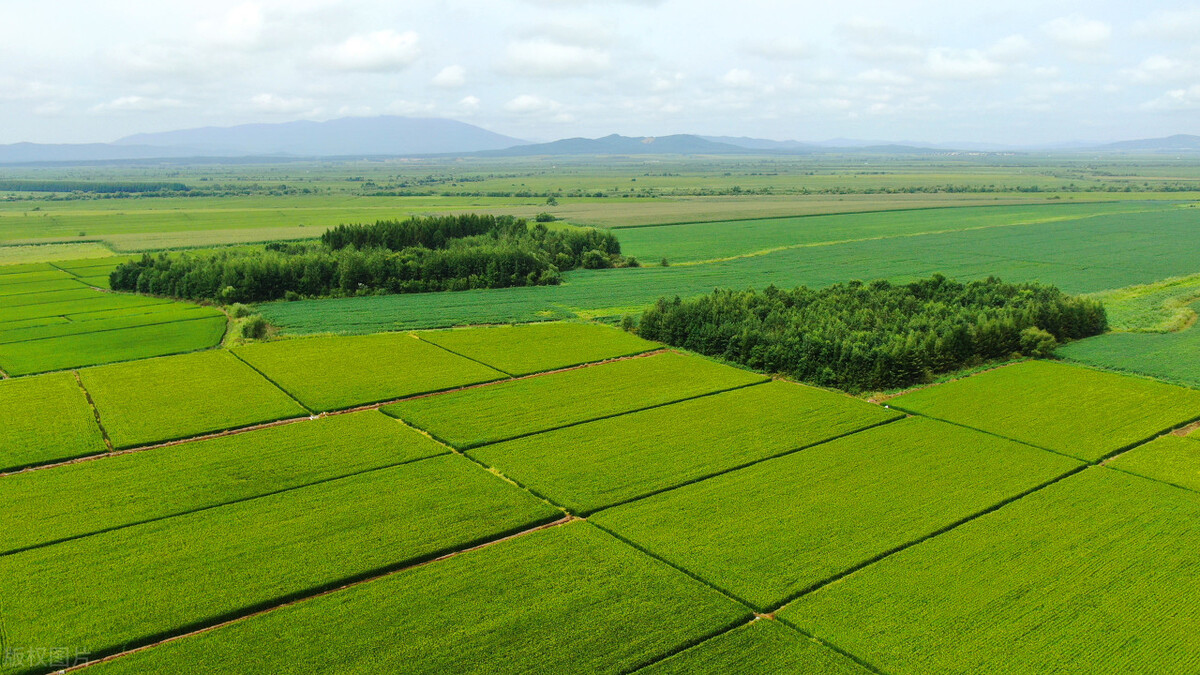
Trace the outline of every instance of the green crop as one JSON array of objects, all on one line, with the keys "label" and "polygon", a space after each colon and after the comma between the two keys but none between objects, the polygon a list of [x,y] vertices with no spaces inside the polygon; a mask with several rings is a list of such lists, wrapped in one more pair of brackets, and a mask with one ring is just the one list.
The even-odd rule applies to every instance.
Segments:
[{"label": "green crop", "polygon": [[1065,673],[1196,672],[1200,667],[1200,636],[1195,629],[1200,616],[1200,585],[1184,582],[1197,574],[1196,547],[1200,545],[1200,495],[1105,468],[1091,468],[951,531],[881,561],[801,599],[779,613],[781,619],[834,644],[889,673]]},{"label": "green crop", "polygon": [[777,621],[767,620],[756,620],[638,671],[641,675],[755,675],[763,673],[791,673],[807,675],[866,675],[870,672],[846,657],[815,642]]},{"label": "green crop", "polygon": [[85,369],[78,374],[99,410],[101,422],[115,446],[121,448],[171,440],[307,414],[303,408],[248,366],[226,351],[209,351]]},{"label": "green crop", "polygon": [[[1164,333],[1112,333],[1065,345],[1057,350],[1057,355],[1065,359],[1103,368],[1139,374],[1185,385],[1191,387],[1200,387],[1200,359],[1195,358],[1200,351],[1200,330],[1194,325],[1178,332]],[[1192,308],[1200,307],[1200,303],[1193,303]]]},{"label": "green crop", "polygon": [[876,428],[593,515],[590,520],[766,612],[810,588],[899,547],[909,544],[1083,466],[1080,462],[1028,446],[937,421],[914,418]]},{"label": "green crop", "polygon": [[1110,467],[1195,491],[1200,492],[1200,436],[1182,437],[1166,435],[1121,455],[1106,463]]},{"label": "green crop", "polygon": [[0,381],[0,472],[29,465],[53,462],[105,452],[107,448],[95,419],[95,414],[72,373],[59,373],[42,376]]},{"label": "green crop", "polygon": [[312,410],[328,411],[501,379],[502,373],[405,334],[381,334],[356,337],[324,337],[252,344],[234,348],[235,353]]},{"label": "green crop", "polygon": [[565,371],[434,396],[403,401],[383,408],[384,412],[404,420],[459,448],[468,448],[721,391],[766,381],[766,377],[697,357],[672,352]]},{"label": "green crop", "polygon": [[364,577],[406,566],[558,518],[556,510],[461,457],[449,455],[380,470],[0,557],[0,574],[5,582],[5,601],[5,623],[12,648],[27,645],[80,645],[96,656],[300,596],[334,588]]},{"label": "green crop", "polygon": [[418,334],[421,339],[476,360],[513,375],[524,375],[650,351],[660,346],[614,328],[596,324],[555,322],[548,323],[480,329],[425,332]]},{"label": "green crop", "polygon": [[[0,502],[10,505],[0,512],[0,554],[248,499],[443,453],[449,450],[375,410],[323,418],[163,448],[11,476],[0,481]],[[87,494],[86,508],[79,508],[81,494]]]},{"label": "green crop", "polygon": [[900,409],[961,424],[1090,461],[1095,461],[1149,439],[1170,429],[1200,417],[1200,392],[1156,382],[1047,361],[1027,361],[900,396],[889,402]]},{"label": "green crop", "polygon": [[337,673],[543,673],[616,674],[628,671],[751,618],[749,611],[690,578],[638,552],[586,523],[574,523],[535,533],[434,564],[401,573],[100,665],[98,674],[188,671],[192,673],[267,672],[286,674]]},{"label": "green crop", "polygon": [[654,493],[897,418],[899,414],[839,394],[792,383],[772,382],[588,423],[471,450],[469,454],[500,470],[506,475],[574,511],[585,513]]}]

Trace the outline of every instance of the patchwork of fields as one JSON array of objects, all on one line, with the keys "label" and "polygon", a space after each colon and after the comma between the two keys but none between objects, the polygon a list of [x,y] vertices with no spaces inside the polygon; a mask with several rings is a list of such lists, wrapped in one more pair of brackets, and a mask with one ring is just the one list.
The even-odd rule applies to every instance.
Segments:
[{"label": "patchwork of fields", "polygon": [[30,421],[0,431],[0,569],[8,581],[0,597],[7,651],[0,673],[44,673],[56,669],[44,650],[86,659],[97,672],[821,672],[1042,672],[1048,669],[1125,672],[1138,665],[1177,671],[1195,668],[1194,588],[1176,581],[1199,572],[1187,546],[1200,532],[1200,439],[1166,433],[1200,418],[1200,396],[1190,389],[1050,362],[1022,362],[873,404],[846,395],[782,381],[668,350],[602,325],[550,323],[515,327],[285,340],[0,381],[0,414]]},{"label": "patchwork of fields", "polygon": [[[1197,210],[1173,203],[1115,203],[939,209],[893,214],[858,214],[730,223],[658,226],[619,231],[622,242],[635,241],[646,268],[579,271],[568,273],[562,285],[454,293],[453,299],[427,293],[263,304],[258,310],[286,333],[355,333],[517,321],[533,321],[570,316],[593,318],[637,314],[660,297],[701,295],[718,288],[821,287],[853,279],[907,281],[939,273],[962,281],[997,276],[1007,281],[1038,281],[1054,284],[1071,293],[1089,293],[1197,273],[1193,251],[1200,247],[1200,228],[1196,228]],[[758,233],[744,248],[730,247],[726,229],[741,226]],[[660,255],[682,250],[704,264],[657,266]]]},{"label": "patchwork of fields", "polygon": [[145,296],[107,293],[109,272],[126,259],[112,256],[57,262],[0,266],[0,372],[15,376],[206,349],[221,343],[228,323],[224,313],[217,309]]}]

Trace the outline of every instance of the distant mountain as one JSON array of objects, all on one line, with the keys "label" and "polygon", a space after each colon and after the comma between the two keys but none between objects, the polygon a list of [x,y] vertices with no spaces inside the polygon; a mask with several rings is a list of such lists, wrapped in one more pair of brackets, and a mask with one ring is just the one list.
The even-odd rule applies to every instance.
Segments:
[{"label": "distant mountain", "polygon": [[780,141],[768,139],[745,137],[717,136],[702,136],[701,138],[712,142],[726,144],[748,149],[761,150],[779,150],[802,151],[815,149],[819,144],[801,142],[793,140]]},{"label": "distant mountain", "polygon": [[482,150],[493,150],[522,144],[526,141],[491,132],[476,126],[453,120],[382,116],[337,119],[324,122],[300,121],[271,124],[251,124],[228,127],[207,127],[166,132],[137,134],[109,143],[47,145],[26,143],[0,145],[0,163],[85,162],[197,157],[216,158],[272,157],[281,158],[312,157],[395,156],[427,154],[467,154]]},{"label": "distant mountain", "polygon": [[159,133],[138,134],[117,140],[114,145],[135,145],[187,150],[199,155],[281,155],[304,156],[397,155],[464,153],[505,148],[526,143],[521,140],[491,132],[476,126],[449,119],[380,116],[343,118],[323,122],[301,121],[271,124],[250,124],[228,127],[207,127]]},{"label": "distant mountain", "polygon": [[1101,151],[1126,152],[1200,152],[1200,136],[1180,134],[1162,138],[1135,140],[1105,144],[1091,149]]},{"label": "distant mountain", "polygon": [[682,134],[657,137],[630,137],[613,134],[599,139],[571,138],[545,143],[525,145],[499,150],[481,152],[476,154],[487,156],[542,156],[565,155],[634,155],[667,154],[693,155],[700,154],[747,154],[747,148],[707,140],[699,136]]}]

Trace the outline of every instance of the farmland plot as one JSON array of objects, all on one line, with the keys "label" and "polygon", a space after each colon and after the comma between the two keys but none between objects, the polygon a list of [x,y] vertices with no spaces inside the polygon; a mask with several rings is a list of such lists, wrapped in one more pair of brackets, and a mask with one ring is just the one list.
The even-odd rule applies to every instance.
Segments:
[{"label": "farmland plot", "polygon": [[1200,634],[1194,629],[1200,619],[1200,586],[1180,580],[1195,579],[1200,567],[1194,552],[1200,544],[1200,495],[1102,467],[1088,469],[978,519],[875,564],[799,600],[779,613],[780,618],[839,646],[888,673],[1109,673],[1196,672],[1200,667]]},{"label": "farmland plot", "polygon": [[[1103,368],[1135,373],[1193,387],[1200,387],[1200,359],[1195,358],[1200,351],[1200,329],[1194,325],[1178,332],[1158,333],[1110,333],[1064,345],[1057,350],[1057,355],[1065,359]],[[1200,302],[1191,306],[1200,310]]]},{"label": "farmland plot", "polygon": [[1001,368],[945,384],[931,387],[897,397],[889,402],[896,408],[968,426],[1093,462],[1200,417],[1200,391],[1048,361],[1029,361]]},{"label": "farmland plot", "polygon": [[900,546],[906,545],[1083,466],[1080,462],[1028,446],[937,421],[913,417],[592,515],[592,521],[766,612],[798,594]]},{"label": "farmland plot", "polygon": [[107,310],[137,308],[137,307],[170,303],[170,300],[134,295],[105,294],[98,292],[93,292],[94,297],[90,298],[15,307],[0,307],[0,325],[13,321],[43,317],[70,315]]},{"label": "farmland plot", "polygon": [[[58,290],[46,290],[39,292],[0,296],[0,308],[9,308],[86,299],[93,299],[97,297],[95,290],[86,288],[76,283],[73,288]],[[41,286],[44,284],[32,284],[36,286]]]},{"label": "farmland plot", "polygon": [[449,452],[451,451],[375,410],[339,415],[206,440],[11,476],[0,481],[0,502],[9,506],[0,512],[0,554],[239,501]]},{"label": "farmland plot", "polygon": [[106,452],[107,449],[93,411],[72,373],[59,373],[35,377],[0,381],[0,471],[7,471],[29,465],[46,463]]},{"label": "farmland plot", "polygon": [[866,675],[870,672],[850,659],[817,643],[776,621],[768,620],[756,620],[638,671],[639,675],[746,675],[766,673],[792,673],[808,675]]},{"label": "farmland plot", "polygon": [[580,514],[647,495],[769,457],[775,456],[900,417],[898,413],[835,393],[792,383],[771,382],[474,449],[469,454],[501,470],[504,474]]},{"label": "farmland plot", "polygon": [[233,350],[237,355],[311,409],[321,411],[339,409],[500,379],[505,374],[405,334],[394,333],[352,337],[322,337],[244,345]]},{"label": "farmland plot", "polygon": [[191,673],[268,672],[285,674],[402,672],[411,673],[623,673],[749,619],[749,611],[690,578],[638,552],[586,523],[573,523],[545,530],[288,607],[198,636],[166,644],[101,665],[96,672],[102,674],[187,671]]},{"label": "farmland plot", "polygon": [[[30,283],[12,284],[0,284],[0,305],[6,300],[18,296],[35,295],[54,291],[71,290],[77,290],[81,288],[79,281],[72,277],[65,277],[54,280]],[[4,277],[0,276],[0,283]]]},{"label": "farmland plot", "polygon": [[656,343],[650,342],[623,331],[599,324],[554,322],[550,323],[498,327],[483,329],[455,330],[418,333],[421,339],[482,362],[512,375],[524,375],[650,351],[659,347]]},{"label": "farmland plot", "polygon": [[55,323],[11,327],[7,325],[0,327],[0,344],[97,332],[205,318],[223,318],[224,314],[219,309],[190,305],[170,304],[154,306],[162,311],[144,313],[128,314],[121,313],[111,317],[82,321],[69,321],[63,317]]},{"label": "farmland plot", "polygon": [[1121,455],[1106,463],[1110,467],[1194,491],[1200,492],[1200,438],[1166,435]]},{"label": "farmland plot", "polygon": [[614,362],[434,396],[404,401],[385,407],[384,412],[402,419],[459,448],[467,448],[694,397],[763,382],[769,379],[764,376],[697,357],[667,353]]},{"label": "farmland plot", "polygon": [[85,369],[78,373],[95,403],[103,425],[117,449],[188,437],[248,425],[304,415],[308,412],[252,369],[225,351],[209,351]]},{"label": "farmland plot", "polygon": [[0,557],[0,577],[4,578],[6,596],[23,600],[5,603],[5,621],[10,646],[81,645],[97,656],[313,592],[339,586],[354,579],[403,566],[558,518],[561,513],[460,456],[448,455],[376,471]]},{"label": "farmland plot", "polygon": [[220,313],[202,318],[100,331],[0,344],[0,366],[12,375],[22,375],[97,364],[148,358],[167,354],[188,352],[211,348],[220,343],[226,330],[227,319]]}]

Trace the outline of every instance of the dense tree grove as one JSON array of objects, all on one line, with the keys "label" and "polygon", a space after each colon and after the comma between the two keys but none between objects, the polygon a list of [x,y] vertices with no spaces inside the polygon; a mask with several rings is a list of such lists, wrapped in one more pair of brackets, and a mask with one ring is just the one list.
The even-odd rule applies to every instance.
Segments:
[{"label": "dense tree grove", "polygon": [[877,281],[866,284],[856,281],[817,290],[801,287],[788,291],[771,286],[762,292],[718,290],[693,300],[661,299],[643,314],[637,330],[641,336],[769,372],[783,373],[801,380],[856,392],[890,389],[927,381],[935,374],[1018,354],[1046,356],[1059,342],[1103,333],[1108,323],[1100,302],[1066,294],[1055,287],[1038,284],[1008,284],[994,278],[962,284],[937,275],[904,286]]},{"label": "dense tree grove", "polygon": [[621,257],[619,242],[610,232],[580,228],[553,230],[510,217],[465,215],[378,222],[372,225],[342,225],[327,232],[320,241],[270,244],[259,250],[234,249],[202,254],[149,254],[118,267],[109,278],[114,289],[193,299],[208,299],[226,302],[248,302],[290,298],[479,289],[559,283],[562,271],[583,267],[592,268],[637,265],[635,260]]}]

